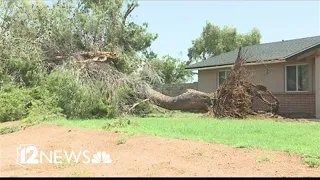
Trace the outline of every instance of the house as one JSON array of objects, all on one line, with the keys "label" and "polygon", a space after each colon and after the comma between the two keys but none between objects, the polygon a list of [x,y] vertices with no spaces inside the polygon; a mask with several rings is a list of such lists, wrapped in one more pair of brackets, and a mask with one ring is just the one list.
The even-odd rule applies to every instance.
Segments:
[{"label": "house", "polygon": [[[267,43],[263,44],[247,46],[242,48],[246,59],[246,64],[252,75],[250,78],[253,83],[263,84],[279,99],[280,103],[279,113],[284,115],[295,116],[313,117],[320,118],[320,36],[311,37]],[[214,92],[224,81],[228,71],[232,66],[237,57],[238,49],[215,56],[194,64],[189,65],[186,69],[194,70],[198,70],[198,90],[205,92]],[[254,100],[253,107],[256,110],[267,110],[265,106],[257,100]]]}]

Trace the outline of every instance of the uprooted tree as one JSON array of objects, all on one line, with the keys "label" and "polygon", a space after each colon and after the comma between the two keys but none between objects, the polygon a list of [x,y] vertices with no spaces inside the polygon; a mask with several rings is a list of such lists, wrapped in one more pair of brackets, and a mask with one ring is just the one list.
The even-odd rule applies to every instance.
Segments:
[{"label": "uprooted tree", "polygon": [[[249,71],[244,67],[245,59],[241,55],[241,49],[240,47],[237,58],[234,65],[229,73],[225,83],[214,93],[207,93],[201,92],[194,90],[189,90],[185,93],[175,97],[169,97],[161,94],[151,89],[150,88],[146,90],[146,94],[160,106],[168,109],[177,110],[192,110],[211,111],[217,117],[230,117],[243,118],[249,115],[255,114],[252,108],[253,100],[255,98],[257,98],[270,107],[270,111],[273,113],[278,113],[279,103],[278,99],[274,96],[272,94],[265,86],[261,85],[256,85],[252,84],[248,78]],[[263,95],[267,94],[271,96],[274,102],[269,102]]]},{"label": "uprooted tree", "polygon": [[147,31],[148,23],[140,25],[130,21],[130,15],[139,4],[135,1],[114,0],[106,1],[77,1],[67,0],[54,2],[51,7],[40,1],[0,1],[0,108],[0,121],[17,120],[25,118],[32,121],[36,119],[40,121],[56,118],[62,114],[68,118],[88,118],[113,117],[121,113],[134,113],[138,114],[148,108],[152,109],[154,104],[169,110],[193,110],[205,112],[211,111],[216,117],[243,117],[254,113],[251,108],[253,98],[257,97],[269,106],[272,111],[276,114],[279,102],[274,98],[276,103],[271,103],[264,98],[264,93],[271,94],[264,86],[251,84],[246,77],[247,70],[243,66],[244,60],[240,53],[230,74],[228,79],[217,92],[208,93],[192,90],[175,97],[169,97],[152,89],[152,85],[161,82],[161,72],[149,61],[156,56],[150,48],[157,35]]},{"label": "uprooted tree", "polygon": [[[245,61],[241,54],[241,47],[234,65],[229,73],[225,83],[214,93],[206,93],[188,88],[187,92],[175,97],[170,97],[163,94],[152,89],[151,85],[140,79],[135,79],[118,71],[114,63],[116,60],[115,54],[102,52],[91,53],[77,53],[84,57],[90,58],[85,60],[76,60],[75,62],[81,64],[81,68],[87,75],[86,77],[92,80],[99,80],[106,84],[108,91],[112,91],[115,85],[120,86],[124,84],[131,86],[140,98],[148,100],[163,108],[170,110],[187,110],[207,112],[211,111],[215,117],[228,117],[243,118],[256,113],[252,110],[253,99],[257,98],[270,107],[270,111],[277,114],[279,106],[279,102],[265,86],[252,84],[248,78],[249,76],[249,72],[244,65]],[[269,102],[263,95],[270,95],[274,102]],[[105,63],[104,66],[98,65],[95,63]],[[94,75],[95,72],[99,74]]]}]

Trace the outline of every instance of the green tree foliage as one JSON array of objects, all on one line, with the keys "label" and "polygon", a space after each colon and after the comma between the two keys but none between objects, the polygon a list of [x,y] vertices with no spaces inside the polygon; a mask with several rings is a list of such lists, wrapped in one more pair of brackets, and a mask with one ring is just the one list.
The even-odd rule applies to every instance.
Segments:
[{"label": "green tree foliage", "polygon": [[[150,50],[151,43],[157,38],[157,34],[147,32],[148,23],[140,25],[130,21],[130,14],[138,5],[136,1],[113,0],[103,1],[74,1],[70,0],[56,1],[50,7],[41,1],[30,1],[16,0],[12,1],[0,0],[0,117],[0,121],[5,121],[23,119],[28,122],[33,121],[39,121],[63,117],[73,118],[77,117],[84,118],[112,117],[118,114],[117,101],[121,98],[119,94],[116,101],[97,83],[86,83],[80,80],[78,71],[70,66],[62,64],[49,71],[48,65],[54,61],[57,56],[63,57],[67,57],[76,52],[85,51],[111,51],[117,53],[117,67],[123,73],[130,73],[136,70],[147,57],[155,57],[155,53]],[[8,88],[10,84],[14,84],[14,88]]]},{"label": "green tree foliage", "polygon": [[226,26],[222,28],[208,22],[207,22],[202,32],[200,37],[192,41],[192,47],[188,49],[189,64],[193,62],[208,58],[208,57],[218,55],[222,53],[228,52],[237,48],[241,46],[255,45],[260,43],[261,36],[260,32],[257,28],[253,28],[249,33],[243,34],[239,34],[236,28]]},{"label": "green tree foliage", "polygon": [[30,95],[30,90],[26,89],[18,89],[17,87],[13,86],[5,86],[7,87],[1,89],[0,92],[0,122],[11,121],[18,120],[26,116],[27,116],[28,112],[27,110],[28,104],[29,106],[32,101],[32,97]]},{"label": "green tree foliage", "polygon": [[152,60],[152,63],[159,73],[159,74],[162,79],[162,83],[167,84],[185,83],[192,75],[191,71],[184,69],[188,66],[186,61],[182,61],[178,58],[175,58],[171,56],[167,55],[160,59],[156,59]]},{"label": "green tree foliage", "polygon": [[[92,10],[92,13],[96,12],[98,17],[96,21],[91,23],[89,27],[94,27],[93,34],[94,39],[96,43],[95,46],[108,51],[116,51],[120,57],[119,63],[123,64],[124,72],[131,72],[139,66],[141,62],[141,58],[134,57],[139,53],[146,56],[155,54],[150,50],[151,43],[158,38],[158,34],[147,32],[148,25],[147,21],[141,25],[128,21],[130,14],[134,9],[138,7],[138,3],[136,1],[114,0],[107,1],[99,0],[83,0],[84,8],[84,12],[87,12],[88,10]],[[88,16],[86,20],[88,23]],[[95,25],[99,24],[99,26]]]},{"label": "green tree foliage", "polygon": [[[2,37],[1,46],[7,49],[8,44],[17,47],[16,43],[26,43],[20,46],[25,47],[27,43],[35,48],[41,48],[41,50],[33,50],[33,52],[45,54],[47,59],[53,58],[55,56],[62,56],[83,50],[89,50],[116,51],[121,58],[118,60],[123,63],[129,63],[123,68],[128,68],[134,64],[126,59],[138,60],[129,56],[134,56],[139,52],[143,53],[147,51],[153,41],[157,38],[157,34],[147,32],[148,23],[140,25],[129,21],[125,17],[127,13],[122,11],[123,7],[137,7],[137,3],[119,0],[101,1],[77,1],[67,0],[54,3],[53,7],[49,7],[40,1],[33,2],[23,1],[2,1],[0,5],[2,20],[0,26],[0,32],[6,36]],[[29,53],[32,49],[26,49]],[[10,50],[8,53],[14,54]],[[16,55],[21,57],[21,53]],[[125,71],[129,69],[122,69]]]}]

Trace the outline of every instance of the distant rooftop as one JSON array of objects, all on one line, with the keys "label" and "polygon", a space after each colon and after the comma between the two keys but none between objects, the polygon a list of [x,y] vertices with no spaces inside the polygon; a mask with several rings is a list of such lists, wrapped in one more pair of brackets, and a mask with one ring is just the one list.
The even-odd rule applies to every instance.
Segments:
[{"label": "distant rooftop", "polygon": [[[242,48],[245,53],[244,56],[247,62],[265,61],[270,60],[284,60],[289,58],[297,54],[305,51],[311,48],[320,47],[320,36],[315,36],[313,37],[309,37],[297,39],[288,40],[284,40],[276,42],[266,43],[255,45],[247,46]],[[238,49],[232,51],[215,56],[213,56],[207,59],[197,63],[189,65],[186,69],[196,69],[201,68],[218,66],[225,65],[229,65],[234,63],[237,57]]]}]

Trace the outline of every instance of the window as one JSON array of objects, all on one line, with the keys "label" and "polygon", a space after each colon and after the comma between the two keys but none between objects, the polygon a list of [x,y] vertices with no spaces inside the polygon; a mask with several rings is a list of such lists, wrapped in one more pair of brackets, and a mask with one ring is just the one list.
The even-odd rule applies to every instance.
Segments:
[{"label": "window", "polygon": [[218,86],[222,85],[225,81],[229,72],[230,71],[219,71],[218,74]]},{"label": "window", "polygon": [[286,91],[308,91],[308,65],[289,65],[291,66],[286,66]]}]

